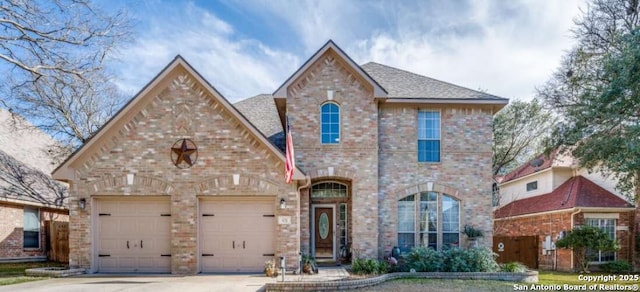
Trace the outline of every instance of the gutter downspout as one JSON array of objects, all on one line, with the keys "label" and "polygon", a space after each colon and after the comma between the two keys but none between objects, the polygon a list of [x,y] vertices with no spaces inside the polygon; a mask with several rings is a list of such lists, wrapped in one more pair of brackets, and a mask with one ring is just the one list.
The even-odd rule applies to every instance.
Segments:
[{"label": "gutter downspout", "polygon": [[305,175],[305,184],[300,186],[298,186],[296,194],[298,204],[296,212],[296,216],[298,221],[297,228],[297,248],[299,252],[299,266],[297,271],[298,275],[302,273],[302,256],[300,239],[301,237],[301,209],[302,205],[300,192],[302,188],[307,188],[309,187],[311,183],[311,179],[309,175]]},{"label": "gutter downspout", "polygon": [[[577,208],[573,213],[572,212],[570,216],[571,224],[571,229],[575,228],[574,227],[574,216],[582,211],[580,208]],[[571,255],[571,259],[570,263],[572,270],[574,267],[574,253],[572,250]]]}]

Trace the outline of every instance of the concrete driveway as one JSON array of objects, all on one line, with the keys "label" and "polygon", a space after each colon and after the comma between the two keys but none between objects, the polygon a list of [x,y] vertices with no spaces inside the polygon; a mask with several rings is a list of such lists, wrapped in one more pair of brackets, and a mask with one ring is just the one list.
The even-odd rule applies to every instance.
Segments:
[{"label": "concrete driveway", "polygon": [[250,274],[201,275],[189,276],[153,275],[101,275],[85,275],[63,278],[57,278],[12,285],[0,286],[0,292],[9,291],[50,292],[119,291],[141,292],[146,291],[152,292],[173,291],[185,292],[198,291],[264,291],[264,284],[276,282],[276,278],[269,278],[261,274]]}]

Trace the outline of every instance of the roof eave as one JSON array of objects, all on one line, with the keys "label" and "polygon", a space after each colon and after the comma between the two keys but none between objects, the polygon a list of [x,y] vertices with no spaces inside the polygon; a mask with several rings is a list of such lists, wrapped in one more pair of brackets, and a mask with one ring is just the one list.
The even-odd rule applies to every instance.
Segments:
[{"label": "roof eave", "polygon": [[477,99],[471,98],[467,99],[463,98],[453,98],[449,99],[441,98],[395,98],[389,97],[385,99],[385,103],[409,103],[416,104],[414,103],[431,104],[480,104],[497,105],[501,105],[505,106],[509,103],[508,99]]}]

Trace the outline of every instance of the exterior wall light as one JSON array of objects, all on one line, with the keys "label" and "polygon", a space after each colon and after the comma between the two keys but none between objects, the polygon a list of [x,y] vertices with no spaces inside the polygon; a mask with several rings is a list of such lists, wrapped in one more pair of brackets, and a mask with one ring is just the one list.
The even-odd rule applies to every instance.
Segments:
[{"label": "exterior wall light", "polygon": [[86,199],[84,198],[80,198],[82,199],[79,199],[78,203],[78,207],[81,209],[85,209],[86,207]]},{"label": "exterior wall light", "polygon": [[286,200],[283,198],[281,198],[280,201],[280,209],[285,209],[286,207]]}]

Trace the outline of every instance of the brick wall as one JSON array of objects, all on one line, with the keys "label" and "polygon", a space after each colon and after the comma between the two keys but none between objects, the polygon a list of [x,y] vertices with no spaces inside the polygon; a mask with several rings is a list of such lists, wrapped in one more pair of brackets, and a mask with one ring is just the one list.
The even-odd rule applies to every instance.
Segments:
[{"label": "brick wall", "polygon": [[[198,272],[198,219],[197,203],[200,196],[249,196],[263,195],[274,196],[275,216],[286,215],[292,218],[291,226],[277,226],[276,256],[286,255],[292,268],[296,266],[299,244],[297,236],[298,222],[294,206],[298,205],[295,186],[284,184],[283,163],[252,133],[185,70],[178,66],[145,95],[125,116],[112,122],[113,126],[109,132],[101,133],[98,141],[74,161],[77,179],[71,191],[72,195],[70,231],[70,266],[95,270],[97,257],[93,253],[92,239],[95,225],[91,223],[92,197],[107,195],[145,196],[150,195],[171,196],[171,232],[172,272],[178,274],[192,274]],[[170,158],[170,149],[177,139],[190,138],[198,147],[197,163],[191,168],[180,169],[174,166]],[[84,210],[77,209],[78,198],[88,198],[88,203]],[[283,210],[276,208],[280,198],[286,198],[289,208]],[[135,178],[131,185],[126,183],[126,174],[134,174]],[[240,176],[238,184],[233,181],[233,174]]]},{"label": "brick wall", "polygon": [[[297,165],[316,181],[337,178],[350,183],[352,198],[350,208],[352,247],[361,257],[378,257],[378,251],[378,149],[377,126],[378,120],[376,103],[373,97],[372,88],[359,78],[333,51],[329,50],[322,56],[301,76],[290,85],[287,100],[287,111],[293,138]],[[320,139],[320,106],[329,100],[327,90],[333,90],[333,101],[340,106],[340,140],[338,144],[322,145]],[[302,245],[307,246],[310,239],[310,225],[304,223],[301,237],[303,241]],[[302,209],[301,216],[308,216],[309,209]]]},{"label": "brick wall", "polygon": [[46,251],[48,244],[46,241],[47,236],[46,231],[47,229],[45,225],[48,220],[60,221],[64,222],[69,220],[65,210],[58,210],[46,208],[40,208],[40,248],[29,248],[25,249],[23,246],[23,237],[24,205],[0,202],[0,220],[3,224],[0,224],[0,259],[17,258],[40,257],[47,256]]},{"label": "brick wall", "polygon": [[[563,212],[559,213],[550,213],[533,216],[520,217],[511,219],[500,219],[495,221],[494,226],[494,236],[508,236],[512,237],[521,236],[538,236],[539,245],[538,250],[538,255],[539,269],[548,270],[573,271],[571,256],[572,252],[568,249],[557,249],[555,253],[551,252],[543,255],[542,244],[546,236],[551,236],[554,243],[561,231],[568,231],[572,230],[571,212]],[[616,233],[616,238],[620,244],[620,249],[616,255],[616,259],[631,262],[632,257],[631,253],[632,249],[632,232],[624,231],[625,227],[629,228],[634,219],[633,212],[619,213],[619,219],[615,222],[619,230]],[[581,225],[585,222],[583,213],[579,213],[574,216],[573,225]]]},{"label": "brick wall", "polygon": [[[481,243],[490,248],[492,244],[491,169],[492,149],[492,110],[479,107],[462,107],[450,105],[423,105],[397,105],[383,104],[380,108],[379,126],[380,144],[380,194],[379,198],[380,210],[379,216],[380,242],[379,256],[397,244],[397,201],[403,197],[423,191],[435,191],[445,193],[460,200],[460,225],[470,224],[484,231],[485,236],[481,239]],[[436,163],[417,162],[417,109],[441,110],[441,162]],[[462,246],[466,246],[465,237],[461,234]]]}]

